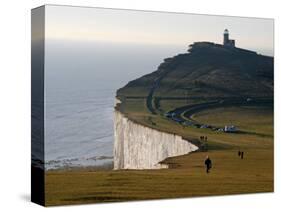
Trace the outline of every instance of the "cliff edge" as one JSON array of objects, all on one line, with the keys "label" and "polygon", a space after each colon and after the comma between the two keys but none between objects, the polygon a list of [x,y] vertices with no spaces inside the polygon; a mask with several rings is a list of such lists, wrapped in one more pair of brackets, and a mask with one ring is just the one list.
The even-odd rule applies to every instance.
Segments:
[{"label": "cliff edge", "polygon": [[159,131],[136,123],[130,120],[117,110],[114,113],[114,136],[115,140],[114,145],[114,169],[153,169],[168,168],[169,165],[161,163],[165,158],[187,154],[198,149],[195,145],[189,142],[178,135]]}]

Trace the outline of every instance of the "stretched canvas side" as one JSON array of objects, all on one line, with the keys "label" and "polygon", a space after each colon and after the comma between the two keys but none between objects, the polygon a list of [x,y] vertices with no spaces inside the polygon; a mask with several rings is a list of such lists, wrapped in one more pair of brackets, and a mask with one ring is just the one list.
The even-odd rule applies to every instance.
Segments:
[{"label": "stretched canvas side", "polygon": [[32,10],[31,21],[32,27],[31,34],[32,38],[31,47],[31,101],[31,115],[32,113],[31,122],[31,151],[32,155],[31,156],[32,160],[31,165],[31,202],[37,203],[41,205],[45,205],[45,188],[44,165],[44,50],[45,8],[46,7],[42,6]]}]

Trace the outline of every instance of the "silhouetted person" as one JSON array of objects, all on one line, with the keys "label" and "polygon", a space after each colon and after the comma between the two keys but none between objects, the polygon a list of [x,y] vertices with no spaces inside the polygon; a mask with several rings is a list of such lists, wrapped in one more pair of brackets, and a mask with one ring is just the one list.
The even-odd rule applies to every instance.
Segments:
[{"label": "silhouetted person", "polygon": [[206,169],[206,173],[210,173],[209,172],[212,166],[212,162],[210,158],[208,157],[210,156],[207,156],[205,162]]},{"label": "silhouetted person", "polygon": [[241,158],[242,160],[244,156],[244,152],[242,150],[241,154]]},{"label": "silhouetted person", "polygon": [[239,149],[238,154],[239,158],[241,155],[241,151]]}]

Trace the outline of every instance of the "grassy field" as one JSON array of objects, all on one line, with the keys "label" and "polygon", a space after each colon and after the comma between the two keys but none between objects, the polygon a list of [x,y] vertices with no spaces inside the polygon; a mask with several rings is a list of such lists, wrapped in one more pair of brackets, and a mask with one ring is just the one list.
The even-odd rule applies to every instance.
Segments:
[{"label": "grassy field", "polygon": [[239,130],[250,133],[258,133],[263,134],[267,136],[273,135],[273,125],[272,108],[268,107],[240,106],[242,107],[232,107],[220,108],[209,110],[205,110],[199,113],[193,115],[192,118],[200,122],[212,125],[216,125],[222,127],[226,125],[232,125],[239,126]]},{"label": "grassy field", "polygon": [[[153,199],[187,197],[263,192],[273,192],[273,111],[271,107],[239,107],[221,108],[203,111],[194,115],[193,118],[201,122],[218,125],[235,124],[243,133],[232,134],[212,131],[208,129],[201,129],[186,127],[173,123],[169,120],[159,115],[149,115],[146,110],[144,100],[127,102],[126,109],[127,116],[134,115],[135,121],[163,130],[175,132],[183,136],[197,138],[202,135],[208,136],[207,147],[208,145],[208,152],[195,152],[188,155],[180,156],[166,159],[164,162],[169,164],[170,169],[160,170],[146,170],[96,171],[88,169],[50,171],[46,172],[46,205],[93,203]],[[204,163],[205,155],[209,155],[213,162],[213,167],[210,174],[205,174]],[[244,159],[240,159],[237,154],[238,150],[244,151]],[[154,126],[152,122],[158,123]],[[166,108],[171,107],[167,104]]]},{"label": "grassy field", "polygon": [[[243,148],[257,148],[272,147],[273,139],[273,110],[272,106],[246,107],[239,107],[221,108],[209,110],[205,110],[194,115],[193,118],[203,123],[216,125],[217,126],[221,126],[233,124],[238,127],[238,129],[242,131],[241,133],[230,134],[226,133],[213,131],[208,129],[203,129],[183,126],[172,121],[163,116],[150,114],[145,105],[145,100],[140,99],[136,100],[132,100],[124,102],[125,114],[132,120],[143,125],[159,130],[180,135],[190,140],[195,140],[202,136],[207,136],[210,145],[217,144],[221,146],[232,148],[239,148],[240,146]],[[184,103],[181,101],[175,101],[175,107],[180,107]],[[164,108],[168,108],[171,106],[163,104],[159,107]]]},{"label": "grassy field", "polygon": [[204,169],[203,162],[206,153],[200,152],[167,160],[168,163],[172,163],[175,168],[164,170],[124,171],[90,171],[84,170],[63,172],[65,171],[49,172],[46,175],[46,205],[76,204],[102,202],[153,199],[165,198],[188,197],[212,195],[220,195],[246,193],[265,192],[269,192],[273,191],[273,160],[272,151],[264,150],[247,150],[243,160],[238,158],[236,151],[211,151],[207,154],[212,158],[214,165],[211,173],[206,174]]}]

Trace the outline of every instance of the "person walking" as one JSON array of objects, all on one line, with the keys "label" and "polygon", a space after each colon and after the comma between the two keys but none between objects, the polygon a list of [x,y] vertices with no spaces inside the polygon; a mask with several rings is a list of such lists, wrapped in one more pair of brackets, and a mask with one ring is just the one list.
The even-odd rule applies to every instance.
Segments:
[{"label": "person walking", "polygon": [[241,159],[245,158],[244,157],[244,152],[242,150],[241,155]]},{"label": "person walking", "polygon": [[208,155],[206,157],[205,163],[206,169],[206,173],[209,173],[211,168],[212,168],[212,162]]},{"label": "person walking", "polygon": [[238,154],[239,158],[241,155],[241,151],[239,149]]}]

